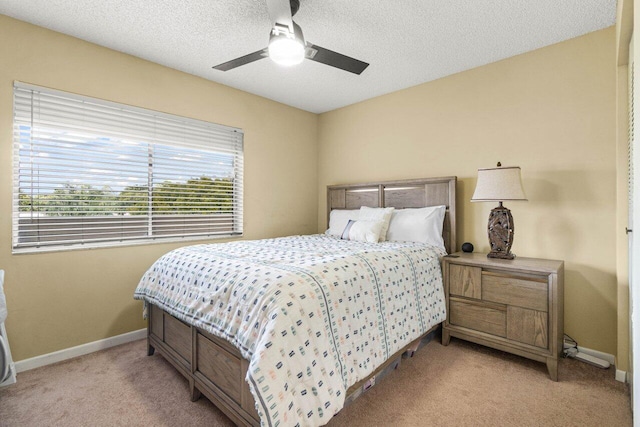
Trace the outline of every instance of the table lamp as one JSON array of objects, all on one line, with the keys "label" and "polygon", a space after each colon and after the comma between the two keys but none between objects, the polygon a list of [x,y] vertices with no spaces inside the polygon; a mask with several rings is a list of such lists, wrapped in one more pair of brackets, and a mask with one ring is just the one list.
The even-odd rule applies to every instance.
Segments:
[{"label": "table lamp", "polygon": [[491,258],[514,259],[515,255],[510,252],[513,243],[514,227],[513,218],[509,209],[503,206],[503,201],[527,201],[521,181],[520,167],[502,167],[500,161],[495,168],[478,169],[478,181],[471,202],[499,201],[499,206],[491,210],[488,223],[488,234],[491,250],[487,256]]}]

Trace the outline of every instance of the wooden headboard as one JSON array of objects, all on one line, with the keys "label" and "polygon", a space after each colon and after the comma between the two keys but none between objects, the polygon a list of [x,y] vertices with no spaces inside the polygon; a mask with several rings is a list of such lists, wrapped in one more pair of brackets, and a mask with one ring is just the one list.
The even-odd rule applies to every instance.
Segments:
[{"label": "wooden headboard", "polygon": [[357,209],[362,206],[375,207],[415,208],[442,205],[447,206],[443,229],[443,236],[447,252],[451,253],[457,251],[456,238],[456,177],[439,177],[431,178],[352,184],[327,186],[327,222],[332,209]]}]

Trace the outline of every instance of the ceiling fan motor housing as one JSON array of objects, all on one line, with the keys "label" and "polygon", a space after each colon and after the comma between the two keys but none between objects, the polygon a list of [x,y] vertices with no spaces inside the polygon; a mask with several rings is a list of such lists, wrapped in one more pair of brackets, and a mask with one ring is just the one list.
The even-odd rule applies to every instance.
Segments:
[{"label": "ceiling fan motor housing", "polygon": [[293,27],[294,29],[293,34],[290,32],[288,27],[277,24],[273,27],[270,33],[270,41],[276,38],[285,37],[297,40],[300,43],[305,47],[305,42],[302,30],[300,26],[296,23],[292,21]]},{"label": "ceiling fan motor housing", "polygon": [[300,3],[300,1],[298,0],[290,0],[291,14],[293,16],[296,14],[299,9]]}]

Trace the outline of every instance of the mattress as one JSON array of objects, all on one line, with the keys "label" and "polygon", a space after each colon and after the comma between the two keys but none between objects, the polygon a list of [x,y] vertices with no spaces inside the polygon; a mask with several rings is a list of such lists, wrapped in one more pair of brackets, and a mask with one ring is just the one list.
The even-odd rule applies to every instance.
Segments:
[{"label": "mattress", "polygon": [[442,249],[418,243],[385,242],[371,243],[348,241],[325,235],[310,235],[251,241],[188,246],[172,251],[158,259],[144,275],[135,291],[134,297],[156,305],[176,317],[226,340],[235,346],[249,362],[247,378],[262,425],[323,425],[342,408],[348,388],[371,373],[401,348],[422,335],[446,318],[440,259],[445,254]]}]

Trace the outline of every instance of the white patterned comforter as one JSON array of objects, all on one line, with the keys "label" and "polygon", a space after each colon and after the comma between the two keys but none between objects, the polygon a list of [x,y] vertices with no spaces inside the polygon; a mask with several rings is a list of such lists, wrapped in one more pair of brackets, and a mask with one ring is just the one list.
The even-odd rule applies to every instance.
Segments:
[{"label": "white patterned comforter", "polygon": [[347,241],[324,235],[314,235],[228,243],[186,246],[160,257],[142,278],[133,296],[156,305],[178,318],[232,342],[250,362],[247,378],[263,426],[324,425],[342,408],[349,387],[367,376],[402,347],[423,334],[446,317],[442,279],[439,258],[445,253],[440,249],[416,243],[385,242],[376,244]]}]

